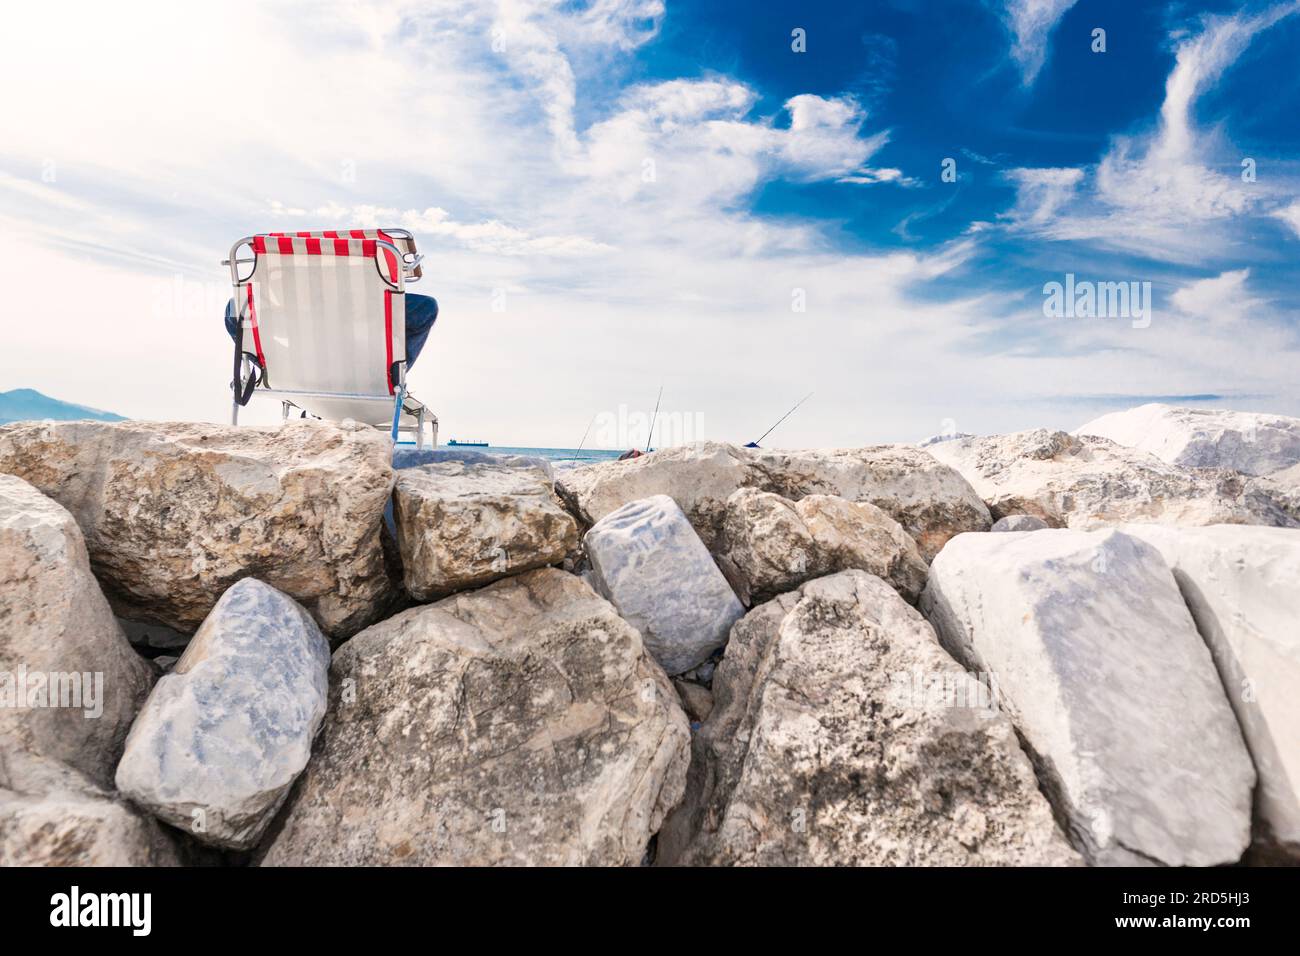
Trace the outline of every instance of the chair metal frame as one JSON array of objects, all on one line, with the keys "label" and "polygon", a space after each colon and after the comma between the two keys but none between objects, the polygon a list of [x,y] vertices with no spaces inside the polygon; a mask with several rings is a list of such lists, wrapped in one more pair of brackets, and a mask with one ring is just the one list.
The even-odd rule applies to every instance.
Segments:
[{"label": "chair metal frame", "polygon": [[[438,420],[420,400],[412,398],[409,406],[406,379],[407,359],[397,363],[398,379],[392,396],[269,388],[259,382],[250,395],[263,395],[280,398],[282,405],[282,420],[287,420],[291,407],[303,408],[292,399],[329,398],[391,403],[393,408],[391,437],[395,444],[401,432],[415,432],[417,448],[423,449],[426,421],[433,426],[432,446],[437,447]],[[415,251],[414,235],[404,229],[381,229],[377,231],[408,243],[411,251],[405,253],[393,243],[376,238],[376,257],[381,249],[391,252],[399,263],[397,287],[399,293],[404,294],[406,283],[418,281],[422,276],[421,264],[423,256]],[[233,287],[237,290],[251,279],[257,268],[258,254],[253,247],[254,236],[245,236],[233,244],[228,258],[220,263],[229,267]],[[238,426],[241,384],[248,382],[253,363],[236,342],[235,360],[237,371],[231,386],[233,393],[231,425]],[[403,411],[416,419],[414,425],[401,425]],[[239,258],[239,250],[246,245],[252,250],[252,258]],[[249,264],[253,267],[244,279],[240,279],[239,266]],[[244,318],[241,309],[237,319],[242,325]]]}]

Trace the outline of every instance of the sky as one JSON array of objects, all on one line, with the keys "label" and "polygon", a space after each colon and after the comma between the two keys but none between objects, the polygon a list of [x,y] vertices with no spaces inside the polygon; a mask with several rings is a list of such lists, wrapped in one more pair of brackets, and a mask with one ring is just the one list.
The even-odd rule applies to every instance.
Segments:
[{"label": "sky", "polygon": [[[6,279],[0,390],[22,387],[137,418],[228,421],[231,347],[220,322],[230,279],[219,263],[237,237],[265,231],[382,226],[412,229],[425,256],[425,278],[409,290],[437,296],[442,314],[409,384],[441,418],[441,436],[520,446],[637,446],[662,386],[656,442],[754,439],[806,394],[813,396],[764,443],[770,447],[852,446],[958,432],[985,434],[1042,426],[1071,429],[1100,414],[1149,401],[1300,413],[1300,0],[1240,4],[1037,0],[826,2],[580,0],[95,3],[10,4],[0,54],[0,256]],[[1150,291],[1144,316],[1053,314],[1045,288],[1072,283],[1134,283]],[[275,422],[280,407],[253,404],[241,420]]]}]

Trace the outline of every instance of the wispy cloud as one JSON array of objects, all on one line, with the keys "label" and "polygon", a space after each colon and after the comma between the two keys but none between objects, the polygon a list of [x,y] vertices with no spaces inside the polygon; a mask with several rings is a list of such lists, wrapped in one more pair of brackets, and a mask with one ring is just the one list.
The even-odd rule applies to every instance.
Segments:
[{"label": "wispy cloud", "polygon": [[1085,170],[1013,170],[1012,177],[1019,185],[1019,200],[1008,216],[1014,226],[1028,228],[1044,238],[1081,241],[1176,262],[1208,262],[1233,239],[1232,228],[1243,218],[1278,214],[1276,207],[1295,192],[1300,180],[1285,174],[1263,180],[1244,174],[1240,153],[1224,145],[1216,132],[1199,130],[1194,119],[1194,106],[1260,33],[1300,10],[1300,3],[1286,2],[1260,12],[1206,17],[1197,32],[1176,36],[1175,64],[1167,79],[1164,99],[1152,133],[1118,137],[1096,165]]},{"label": "wispy cloud", "polygon": [[1011,53],[1020,70],[1023,84],[1027,86],[1033,83],[1045,62],[1051,32],[1077,0],[1005,0],[1004,17],[1013,37]]}]

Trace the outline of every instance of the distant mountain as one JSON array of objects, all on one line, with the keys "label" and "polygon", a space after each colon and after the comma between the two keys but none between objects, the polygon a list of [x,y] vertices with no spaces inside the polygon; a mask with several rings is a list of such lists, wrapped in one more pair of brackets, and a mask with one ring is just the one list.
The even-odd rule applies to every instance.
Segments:
[{"label": "distant mountain", "polygon": [[124,416],[71,403],[52,398],[32,389],[22,388],[0,393],[0,424],[22,421],[39,420],[73,420],[90,419],[102,421],[118,421],[125,420]]}]

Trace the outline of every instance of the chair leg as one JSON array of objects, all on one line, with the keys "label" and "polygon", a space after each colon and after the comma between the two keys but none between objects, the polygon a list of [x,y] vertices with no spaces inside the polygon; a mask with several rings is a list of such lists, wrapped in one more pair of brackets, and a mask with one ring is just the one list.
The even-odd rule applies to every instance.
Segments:
[{"label": "chair leg", "polygon": [[396,444],[398,437],[400,420],[405,394],[405,387],[403,383],[396,391],[391,434],[392,441]]},{"label": "chair leg", "polygon": [[425,426],[424,419],[424,409],[422,406],[417,415],[417,450],[423,450],[424,446],[424,430]]}]

